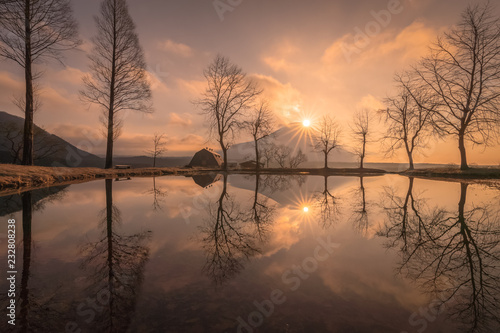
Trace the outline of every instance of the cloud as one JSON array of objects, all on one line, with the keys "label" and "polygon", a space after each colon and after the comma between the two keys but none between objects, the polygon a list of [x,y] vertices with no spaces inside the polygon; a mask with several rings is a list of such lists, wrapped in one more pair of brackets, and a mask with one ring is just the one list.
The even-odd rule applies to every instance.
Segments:
[{"label": "cloud", "polygon": [[281,122],[286,123],[297,120],[297,116],[301,111],[303,102],[301,93],[289,83],[284,84],[273,77],[259,74],[249,76],[258,82],[259,86],[263,89],[263,93],[262,97],[269,101],[273,110]]},{"label": "cloud", "polygon": [[281,71],[286,72],[292,72],[298,70],[299,68],[295,61],[292,60],[299,54],[300,48],[295,45],[291,42],[287,40],[281,42],[273,47],[272,55],[268,55],[261,57],[262,62],[268,66],[274,71],[277,72]]},{"label": "cloud", "polygon": [[180,79],[181,78],[177,79],[177,84],[180,90],[189,94],[197,98],[204,92],[205,92],[207,84],[205,80],[188,80]]},{"label": "cloud", "polygon": [[171,40],[165,40],[167,41],[160,42],[158,46],[161,50],[187,58],[193,56],[194,53],[192,48],[185,44],[175,42]]},{"label": "cloud", "polygon": [[364,96],[358,104],[358,108],[361,109],[376,110],[385,109],[385,106],[383,102],[379,99],[370,94],[365,96]]},{"label": "cloud", "polygon": [[192,125],[192,122],[191,115],[187,113],[183,113],[182,117],[178,113],[171,112],[170,115],[168,125],[180,126],[184,127],[188,127]]},{"label": "cloud", "polygon": [[323,64],[330,68],[345,68],[347,64],[358,66],[379,62],[390,61],[392,66],[403,63],[408,63],[415,60],[424,55],[427,51],[429,46],[440,32],[426,26],[424,21],[417,20],[402,30],[386,30],[372,37],[365,39],[358,34],[349,33],[339,38],[324,51],[322,58]]},{"label": "cloud", "polygon": [[[47,128],[48,131],[61,137],[79,148],[94,154],[105,154],[106,142],[100,129],[95,127],[83,125],[76,125],[72,123],[58,123]],[[116,140],[114,149],[116,155],[128,156],[133,155],[143,155],[145,150],[149,149],[152,143],[153,136],[145,134],[131,132],[126,129],[127,124],[125,124],[122,135]],[[206,140],[201,136],[194,134],[187,134],[182,136],[172,135],[166,135],[165,140],[168,151],[172,153],[179,152],[194,152],[204,145]]]}]

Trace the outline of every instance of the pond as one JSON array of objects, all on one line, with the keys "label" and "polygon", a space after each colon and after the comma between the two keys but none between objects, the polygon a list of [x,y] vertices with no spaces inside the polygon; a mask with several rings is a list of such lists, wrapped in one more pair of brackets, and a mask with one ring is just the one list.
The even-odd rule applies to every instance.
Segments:
[{"label": "pond", "polygon": [[[424,180],[392,175],[374,177],[235,175],[210,174],[193,177],[167,177],[106,180],[38,190],[0,198],[0,210],[4,226],[1,231],[1,261],[7,273],[7,220],[16,220],[16,244],[15,283],[16,327],[12,327],[5,316],[0,325],[0,331],[41,332],[423,332],[498,332],[500,328],[498,302],[500,295],[500,190],[491,185]],[[4,277],[0,283],[2,308],[6,308],[10,301],[4,291],[9,289],[9,283]]]}]

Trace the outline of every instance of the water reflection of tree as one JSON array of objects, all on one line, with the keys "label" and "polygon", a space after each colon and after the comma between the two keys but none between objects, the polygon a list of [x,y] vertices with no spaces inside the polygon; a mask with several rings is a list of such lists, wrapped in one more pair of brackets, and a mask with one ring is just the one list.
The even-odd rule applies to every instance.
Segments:
[{"label": "water reflection of tree", "polygon": [[261,241],[265,241],[269,232],[276,213],[276,206],[269,203],[269,198],[259,193],[260,188],[261,176],[258,172],[255,176],[255,181],[254,198],[253,203],[250,214],[250,219],[254,224],[258,236]]},{"label": "water reflection of tree", "polygon": [[19,328],[19,332],[50,331],[56,331],[62,327],[60,320],[60,309],[58,309],[57,294],[57,288],[34,288],[30,287],[30,279],[33,274],[31,268],[33,259],[32,254],[33,247],[32,230],[33,213],[44,209],[47,203],[56,201],[62,199],[66,193],[63,188],[56,191],[50,190],[44,195],[39,192],[36,196],[36,200],[33,199],[33,193],[30,191],[20,194],[22,206],[22,229],[23,233],[22,246],[22,265],[21,282],[19,292],[19,315],[18,320]]},{"label": "water reflection of tree", "polygon": [[202,239],[207,256],[207,261],[204,270],[211,279],[218,285],[222,284],[238,274],[244,267],[244,262],[260,253],[259,242],[265,238],[274,216],[274,208],[269,206],[266,199],[262,199],[258,194],[260,180],[257,176],[254,201],[250,211],[244,210],[228,192],[227,187],[227,175],[224,174],[221,195],[215,203],[210,203],[208,208],[209,216],[206,225],[201,228]]},{"label": "water reflection of tree", "polygon": [[466,205],[468,184],[462,182],[457,212],[450,212],[438,207],[431,208],[422,200],[416,200],[413,195],[413,180],[410,179],[409,188],[404,198],[398,197],[392,192],[386,192],[387,211],[387,222],[379,234],[389,239],[387,246],[400,249],[402,260],[399,270],[418,283],[428,293],[440,301],[447,313],[463,325],[464,331],[476,332],[489,331],[499,328],[500,316],[498,312],[498,302],[500,295],[500,228],[497,208],[492,205],[472,206]]},{"label": "water reflection of tree", "polygon": [[264,178],[263,185],[266,188],[270,189],[272,193],[278,192],[282,192],[290,190],[295,182],[300,188],[305,182],[307,178],[303,175],[269,175]]},{"label": "water reflection of tree", "polygon": [[153,177],[153,187],[149,190],[144,193],[148,194],[153,196],[153,202],[152,206],[154,211],[161,210],[162,210],[162,205],[164,202],[168,192],[161,187],[156,185],[156,177]]},{"label": "water reflection of tree", "polygon": [[149,256],[149,249],[146,244],[150,237],[150,232],[143,232],[131,235],[123,235],[118,232],[118,227],[121,223],[121,212],[113,203],[112,190],[112,180],[108,178],[105,182],[106,190],[106,207],[102,213],[100,225],[102,232],[102,237],[96,242],[90,243],[83,247],[85,257],[82,267],[88,269],[92,269],[90,293],[94,299],[98,295],[103,295],[102,299],[106,300],[102,310],[91,324],[98,332],[126,332],[131,322],[135,308],[138,291],[143,280],[143,271]]},{"label": "water reflection of tree", "polygon": [[354,199],[352,207],[352,213],[349,220],[354,224],[355,229],[364,234],[367,232],[369,225],[369,220],[368,216],[369,214],[368,207],[369,205],[366,198],[366,190],[364,184],[364,177],[359,177],[360,183],[359,188],[354,190],[350,196]]},{"label": "water reflection of tree", "polygon": [[328,176],[324,176],[324,187],[323,191],[319,192],[314,196],[314,200],[316,205],[319,209],[320,216],[320,220],[323,228],[327,228],[333,225],[338,218],[340,213],[339,204],[339,198],[333,195],[330,191],[328,187]]}]

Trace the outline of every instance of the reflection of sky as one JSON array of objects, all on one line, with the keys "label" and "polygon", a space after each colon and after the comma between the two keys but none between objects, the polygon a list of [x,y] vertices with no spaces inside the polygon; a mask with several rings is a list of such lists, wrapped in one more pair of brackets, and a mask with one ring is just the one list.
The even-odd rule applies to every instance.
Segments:
[{"label": "reflection of sky", "polygon": [[[322,229],[317,219],[315,206],[306,202],[318,191],[323,191],[324,178],[310,176],[302,186],[294,185],[286,193],[273,193],[264,191],[270,198],[269,204],[278,204],[278,211],[266,243],[260,245],[263,253],[251,259],[240,274],[222,286],[215,287],[202,271],[205,261],[199,231],[208,218],[206,210],[207,204],[219,200],[221,181],[208,190],[195,185],[191,178],[177,177],[156,178],[156,187],[166,195],[160,198],[161,209],[154,211],[152,194],[147,191],[153,187],[153,179],[138,179],[113,183],[113,201],[121,212],[122,221],[117,230],[123,234],[132,234],[151,229],[150,260],[147,264],[133,324],[136,328],[154,322],[181,330],[208,326],[219,331],[235,325],[235,318],[248,315],[254,308],[253,301],[267,299],[272,290],[278,288],[285,292],[288,301],[277,307],[274,315],[265,324],[271,330],[283,329],[289,325],[291,332],[306,329],[351,331],[357,326],[359,332],[397,332],[410,329],[408,318],[412,312],[429,305],[429,299],[407,281],[395,276],[394,270],[398,260],[397,252],[383,248],[384,241],[374,234],[384,219],[380,194],[388,187],[394,187],[398,194],[405,195],[408,180],[398,175],[364,179],[369,215],[369,231],[361,234],[349,223],[349,216],[360,178],[329,177],[329,192],[339,198],[340,212],[336,222],[327,230]],[[69,186],[62,201],[48,203],[43,211],[34,212],[32,226],[33,251],[31,279],[34,294],[43,287],[49,290],[60,288],[69,305],[88,296],[79,284],[88,273],[79,268],[81,247],[87,242],[95,241],[100,235],[99,220],[105,205],[104,181]],[[281,277],[284,272],[313,254],[319,239],[328,237],[341,246],[294,292],[290,292],[290,285],[284,284]],[[460,193],[458,183],[434,182],[416,179],[414,192],[451,210],[456,209]],[[227,193],[239,203],[241,211],[248,211],[253,203],[255,178],[241,176],[230,176]],[[468,194],[471,205],[491,200],[493,192],[479,185],[471,185]],[[18,252],[22,253],[21,212],[13,214],[18,222]],[[442,317],[431,325],[432,330],[446,332]],[[301,200],[305,200],[310,212],[303,212]]]}]

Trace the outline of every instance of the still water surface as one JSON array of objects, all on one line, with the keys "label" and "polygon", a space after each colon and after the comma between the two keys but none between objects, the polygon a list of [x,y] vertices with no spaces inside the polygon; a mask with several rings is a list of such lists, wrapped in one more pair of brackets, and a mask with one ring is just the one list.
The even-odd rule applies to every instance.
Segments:
[{"label": "still water surface", "polygon": [[[249,175],[141,178],[123,181],[107,180],[41,190],[0,198],[0,210],[3,222],[1,247],[7,249],[7,219],[14,218],[17,222],[16,325],[14,331],[4,317],[0,324],[1,331],[40,332],[485,332],[499,332],[500,268],[500,190],[494,186],[413,179],[392,175],[378,177],[262,176]],[[6,279],[0,282],[2,309],[8,305]],[[5,267],[7,251],[1,250],[0,260]]]}]

